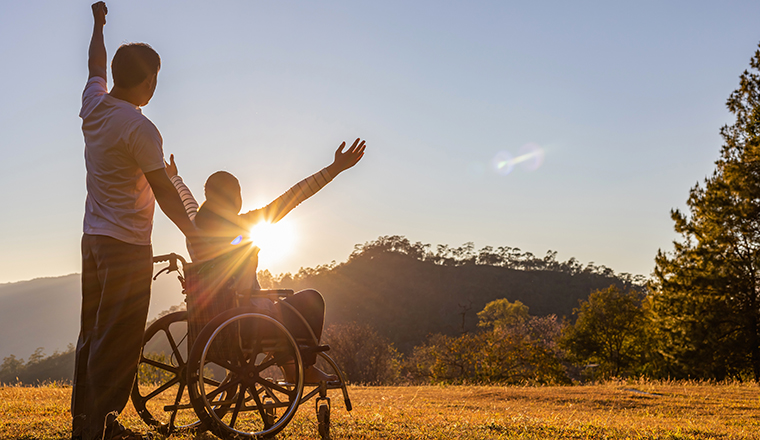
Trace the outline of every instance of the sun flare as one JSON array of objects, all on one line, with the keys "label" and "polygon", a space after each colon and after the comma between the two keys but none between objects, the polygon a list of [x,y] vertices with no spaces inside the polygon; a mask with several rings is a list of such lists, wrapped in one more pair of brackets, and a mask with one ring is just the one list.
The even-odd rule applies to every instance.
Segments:
[{"label": "sun flare", "polygon": [[251,228],[250,233],[252,244],[260,248],[259,259],[259,268],[266,269],[271,263],[278,262],[289,255],[293,249],[295,242],[295,233],[292,223],[285,221],[281,221],[274,224],[264,222],[260,223]]}]

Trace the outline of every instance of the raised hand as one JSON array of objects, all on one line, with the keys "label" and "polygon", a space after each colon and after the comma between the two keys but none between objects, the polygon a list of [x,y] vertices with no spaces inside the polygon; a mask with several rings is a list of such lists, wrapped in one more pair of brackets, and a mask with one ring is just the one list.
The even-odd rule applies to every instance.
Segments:
[{"label": "raised hand", "polygon": [[170,178],[177,175],[178,173],[177,167],[175,163],[173,153],[172,155],[171,153],[169,162],[164,161],[167,174]]},{"label": "raised hand", "polygon": [[354,142],[351,147],[344,152],[343,150],[347,144],[344,141],[335,152],[334,161],[328,168],[333,177],[339,173],[354,166],[363,157],[366,145],[364,141],[359,138],[357,138]]},{"label": "raised hand", "polygon": [[106,16],[108,11],[105,2],[101,1],[92,4],[92,9],[95,25],[99,25],[102,26],[106,24]]}]

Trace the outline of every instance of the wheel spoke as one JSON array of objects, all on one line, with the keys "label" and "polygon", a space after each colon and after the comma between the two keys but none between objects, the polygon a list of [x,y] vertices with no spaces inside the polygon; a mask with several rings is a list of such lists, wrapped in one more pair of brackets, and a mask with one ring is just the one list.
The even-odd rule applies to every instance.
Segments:
[{"label": "wheel spoke", "polygon": [[296,391],[294,390],[289,390],[277,384],[267,380],[259,376],[256,380],[256,382],[262,385],[266,389],[273,389],[292,398],[292,394]]},{"label": "wheel spoke", "polygon": [[180,367],[184,366],[184,361],[182,358],[181,353],[172,335],[167,326],[167,327],[164,331],[167,337],[169,343]]},{"label": "wheel spoke", "polygon": [[146,396],[145,397],[145,401],[149,400],[165,391],[175,384],[179,383],[179,378],[180,377],[176,376],[170,380],[152,392]]},{"label": "wheel spoke", "polygon": [[[282,401],[278,398],[276,394],[271,391],[271,389],[262,386],[262,389],[269,398],[273,399],[274,402],[278,405],[283,405]],[[292,396],[288,396],[289,398]]]},{"label": "wheel spoke", "polygon": [[236,380],[232,380],[229,382],[220,386],[206,395],[207,400],[213,401],[214,397],[228,390],[233,387],[238,387],[236,386],[242,382],[238,379]]},{"label": "wheel spoke", "polygon": [[268,416],[265,409],[263,404],[259,396],[255,389],[250,390],[250,394],[251,394],[256,404],[257,408],[264,423],[265,428],[269,428],[269,423]]},{"label": "wheel spoke", "polygon": [[[187,320],[187,311],[172,313],[160,318],[145,330],[142,347],[144,351],[140,357],[138,379],[133,386],[131,397],[136,410],[143,421],[168,435],[177,431],[198,426],[200,422],[193,412],[192,404],[188,399],[188,386],[185,382],[184,372],[188,359],[188,353],[186,341],[186,332],[182,332]],[[158,342],[168,353],[150,353],[148,347]]]},{"label": "wheel spoke", "polygon": [[241,383],[238,389],[238,395],[237,400],[235,406],[233,410],[232,417],[229,426],[233,429],[236,422],[238,414],[239,414],[241,407],[245,405],[244,401],[245,399],[245,386]]},{"label": "wheel spoke", "polygon": [[178,392],[175,398],[174,407],[173,411],[171,412],[169,424],[169,429],[173,431],[177,413],[179,410],[179,406],[181,399],[183,393],[185,388],[185,384],[180,382]]},{"label": "wheel spoke", "polygon": [[216,386],[220,386],[221,384],[222,383],[211,378],[204,377],[204,383],[209,385]]},{"label": "wheel spoke", "polygon": [[277,360],[279,360],[279,358],[271,357],[270,359],[269,357],[263,361],[259,366],[258,364],[258,369],[261,371],[266,369],[277,363]]},{"label": "wheel spoke", "polygon": [[179,373],[179,368],[169,365],[163,363],[143,356],[141,362],[163,370],[168,371],[175,374],[175,375]]}]

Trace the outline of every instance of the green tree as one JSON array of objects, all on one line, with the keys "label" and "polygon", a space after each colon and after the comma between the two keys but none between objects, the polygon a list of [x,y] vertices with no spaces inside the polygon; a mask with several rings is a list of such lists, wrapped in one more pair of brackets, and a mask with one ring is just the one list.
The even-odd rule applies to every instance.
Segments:
[{"label": "green tree", "polygon": [[641,294],[634,290],[621,291],[613,285],[605,289],[592,292],[587,301],[581,301],[579,308],[574,309],[577,319],[574,325],[568,327],[563,340],[563,344],[578,362],[586,364],[597,364],[602,377],[620,376],[628,372],[630,368],[637,365],[640,353],[644,319],[644,313],[641,304]]},{"label": "green tree", "polygon": [[505,299],[498,299],[487,304],[483,311],[478,313],[480,320],[479,326],[486,329],[476,333],[467,333],[454,337],[438,334],[431,336],[425,344],[416,347],[405,362],[408,378],[448,383],[570,383],[563,364],[564,354],[558,344],[564,325],[555,315],[541,317],[529,316],[528,307],[518,301],[512,303]]},{"label": "green tree", "polygon": [[727,102],[728,109],[735,117],[734,123],[721,128],[720,133],[724,142],[713,174],[691,189],[687,203],[689,212],[671,211],[676,231],[682,238],[674,243],[673,252],[658,252],[651,290],[652,318],[657,330],[658,348],[654,364],[659,374],[680,377],[704,377],[720,379],[748,374],[760,381],[760,245],[760,50],[756,50],[749,68],[740,77],[740,87],[731,94]]},{"label": "green tree", "polygon": [[507,327],[524,322],[529,319],[528,307],[518,300],[513,303],[504,297],[487,303],[484,309],[476,314],[479,318],[478,327],[493,328]]}]

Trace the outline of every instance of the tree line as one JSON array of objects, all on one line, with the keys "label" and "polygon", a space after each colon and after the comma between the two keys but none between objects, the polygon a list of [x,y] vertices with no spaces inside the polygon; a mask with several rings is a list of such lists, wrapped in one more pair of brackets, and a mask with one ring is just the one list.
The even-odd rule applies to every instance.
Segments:
[{"label": "tree line", "polygon": [[[572,259],[564,263],[555,262],[556,252],[548,252],[546,257],[536,258],[530,253],[507,247],[496,248],[487,247],[476,252],[471,243],[455,248],[443,245],[429,253],[430,246],[411,242],[403,236],[386,236],[356,247],[346,262],[302,269],[298,273],[273,276],[265,271],[258,273],[263,288],[316,288],[324,294],[327,304],[325,340],[331,344],[331,350],[353,382],[378,384],[422,380],[423,376],[435,380],[443,378],[409,368],[410,358],[421,359],[422,353],[434,349],[428,340],[446,341],[464,334],[473,336],[479,328],[477,312],[490,302],[507,296],[536,308],[540,314],[550,314],[555,318],[537,318],[527,323],[535,337],[538,322],[554,323],[555,331],[563,317],[571,314],[573,306],[593,289],[612,284],[624,288],[641,288],[640,279],[626,275],[618,277],[611,269],[591,264],[583,266]],[[21,383],[32,384],[52,380],[70,380],[73,369],[73,346],[64,352],[45,357],[40,348],[26,362],[14,356],[6,357],[0,367],[0,383]],[[183,304],[161,313],[159,317],[185,308]],[[167,346],[165,356],[171,351]]]}]

